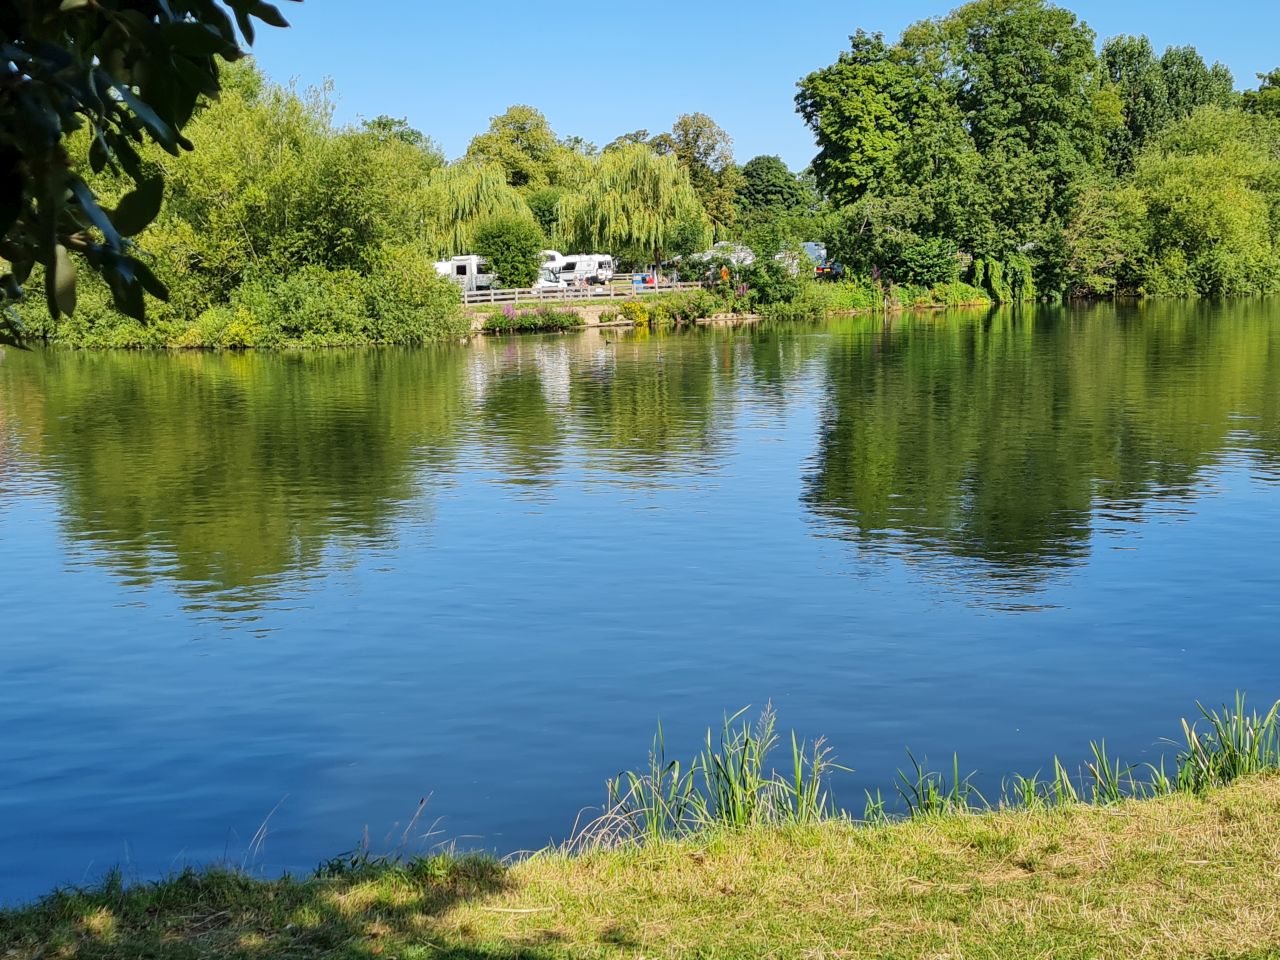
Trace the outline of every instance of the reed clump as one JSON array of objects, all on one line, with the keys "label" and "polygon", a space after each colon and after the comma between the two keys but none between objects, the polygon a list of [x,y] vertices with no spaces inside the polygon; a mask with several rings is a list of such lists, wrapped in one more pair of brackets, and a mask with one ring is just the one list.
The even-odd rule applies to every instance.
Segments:
[{"label": "reed clump", "polygon": [[726,717],[717,737],[709,728],[701,751],[689,762],[668,758],[664,731],[659,724],[646,769],[622,772],[607,782],[607,799],[602,812],[574,833],[564,850],[608,849],[681,839],[715,829],[739,830],[767,825],[801,825],[833,820],[881,824],[897,818],[917,819],[1004,810],[1042,810],[1081,804],[1104,806],[1180,793],[1200,794],[1252,775],[1280,769],[1280,700],[1264,713],[1249,709],[1243,694],[1216,710],[1197,703],[1198,718],[1181,721],[1182,739],[1165,741],[1173,749],[1173,772],[1166,770],[1167,757],[1154,764],[1126,764],[1108,750],[1105,739],[1089,742],[1089,757],[1075,775],[1059,757],[1054,757],[1051,776],[1014,774],[1006,778],[994,803],[975,786],[976,771],[963,773],[958,755],[952,754],[950,769],[934,769],[908,749],[909,766],[897,772],[894,801],[868,792],[861,818],[835,805],[830,780],[833,772],[850,769],[839,764],[826,740],[805,741],[790,733],[788,762],[779,770],[770,760],[781,743],[775,710],[768,704],[754,724],[743,720],[746,709]]}]

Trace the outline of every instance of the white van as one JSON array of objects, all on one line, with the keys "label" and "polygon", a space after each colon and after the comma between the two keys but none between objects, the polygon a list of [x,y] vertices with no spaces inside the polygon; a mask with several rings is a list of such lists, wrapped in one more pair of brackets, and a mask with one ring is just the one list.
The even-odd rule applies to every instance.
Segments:
[{"label": "white van", "polygon": [[613,258],[609,255],[591,254],[570,254],[565,257],[559,271],[559,277],[568,283],[607,284],[612,280],[615,271]]},{"label": "white van", "polygon": [[492,289],[496,276],[488,272],[489,266],[487,261],[476,255],[460,255],[446,260],[435,262],[434,267],[439,275],[447,277],[460,286],[464,292]]}]

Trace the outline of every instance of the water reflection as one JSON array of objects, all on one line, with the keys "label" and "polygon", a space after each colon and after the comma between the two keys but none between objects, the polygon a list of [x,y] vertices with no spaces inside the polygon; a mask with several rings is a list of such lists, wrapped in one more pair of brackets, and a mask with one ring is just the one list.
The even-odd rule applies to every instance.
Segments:
[{"label": "water reflection", "polygon": [[1280,375],[1280,318],[1275,303],[1213,305],[1158,304],[1141,307],[1048,308],[974,315],[900,318],[887,325],[852,320],[834,332],[827,358],[826,393],[816,468],[808,480],[807,500],[824,530],[872,549],[978,560],[988,575],[1027,583],[1087,555],[1092,533],[1101,520],[1140,521],[1145,509],[1191,496],[1209,467],[1238,452],[1266,471],[1277,464],[1277,379]]},{"label": "water reflection", "polygon": [[168,579],[192,599],[243,613],[294,588],[339,553],[394,543],[399,519],[428,515],[440,488],[497,478],[554,494],[558,484],[600,480],[641,487],[687,483],[689,477],[715,477],[732,497],[735,475],[768,456],[747,443],[747,410],[813,436],[815,455],[790,469],[803,479],[803,507],[821,535],[838,537],[866,550],[970,564],[1018,589],[1087,556],[1098,528],[1139,521],[1153,505],[1172,505],[1197,493],[1207,468],[1238,454],[1264,475],[1280,476],[1280,309],[1275,303],[1243,302],[1224,306],[1178,304],[906,317],[891,322],[851,318],[815,327],[708,329],[665,335],[603,331],[563,337],[503,339],[429,350],[271,355],[13,353],[0,366],[0,471],[13,476],[22,457],[53,478],[69,538],[100,549],[110,567],[133,584]]},{"label": "water reflection", "polygon": [[0,388],[11,431],[57,482],[66,533],[74,540],[106,549],[98,556],[132,583],[146,583],[163,576],[187,593],[234,609],[274,594],[281,583],[318,566],[326,550],[379,544],[388,534],[391,520],[404,505],[430,497],[431,470],[418,470],[419,461],[433,468],[447,462],[455,445],[464,367],[459,349],[414,353],[320,353],[276,356],[45,352],[9,358]]}]

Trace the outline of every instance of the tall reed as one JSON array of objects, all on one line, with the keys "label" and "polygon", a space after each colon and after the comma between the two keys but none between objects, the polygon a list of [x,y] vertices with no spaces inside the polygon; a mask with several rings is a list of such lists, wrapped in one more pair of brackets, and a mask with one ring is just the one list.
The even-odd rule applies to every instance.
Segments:
[{"label": "tall reed", "polygon": [[[779,772],[769,761],[780,743],[774,710],[769,703],[754,723],[744,719],[746,709],[725,717],[718,735],[708,728],[701,751],[688,766],[667,758],[664,731],[659,723],[646,769],[622,773],[607,782],[608,802],[603,813],[572,837],[566,849],[648,843],[677,839],[712,828],[742,829],[760,825],[808,824],[831,819],[854,819],[835,805],[830,786],[831,774],[848,768],[837,764],[825,740],[806,741],[790,734],[790,762]],[[1173,774],[1167,772],[1165,758],[1139,766],[1127,765],[1109,752],[1105,740],[1089,742],[1091,756],[1076,781],[1061,759],[1054,757],[1052,779],[1015,775],[1003,781],[1000,808],[1037,810],[1080,804],[1108,805],[1181,791],[1199,793],[1252,774],[1280,770],[1280,700],[1265,713],[1247,710],[1243,693],[1233,703],[1212,711],[1197,703],[1201,716],[1193,722],[1184,719]],[[907,815],[917,817],[963,814],[991,809],[974,782],[975,772],[962,775],[958,756],[953,754],[950,772],[933,770],[909,751],[910,769],[898,771],[896,790]],[[862,821],[875,825],[892,819],[882,792],[867,792]]]}]

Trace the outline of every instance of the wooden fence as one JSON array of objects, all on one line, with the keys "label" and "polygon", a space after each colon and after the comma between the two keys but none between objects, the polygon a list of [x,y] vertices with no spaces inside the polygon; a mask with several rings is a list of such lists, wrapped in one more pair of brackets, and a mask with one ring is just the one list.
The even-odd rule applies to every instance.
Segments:
[{"label": "wooden fence", "polygon": [[466,292],[462,293],[464,305],[489,304],[567,302],[622,298],[626,299],[652,294],[700,289],[704,285],[699,282],[669,282],[639,285],[634,284],[630,275],[615,275],[613,283],[603,285],[542,289],[495,289]]}]

